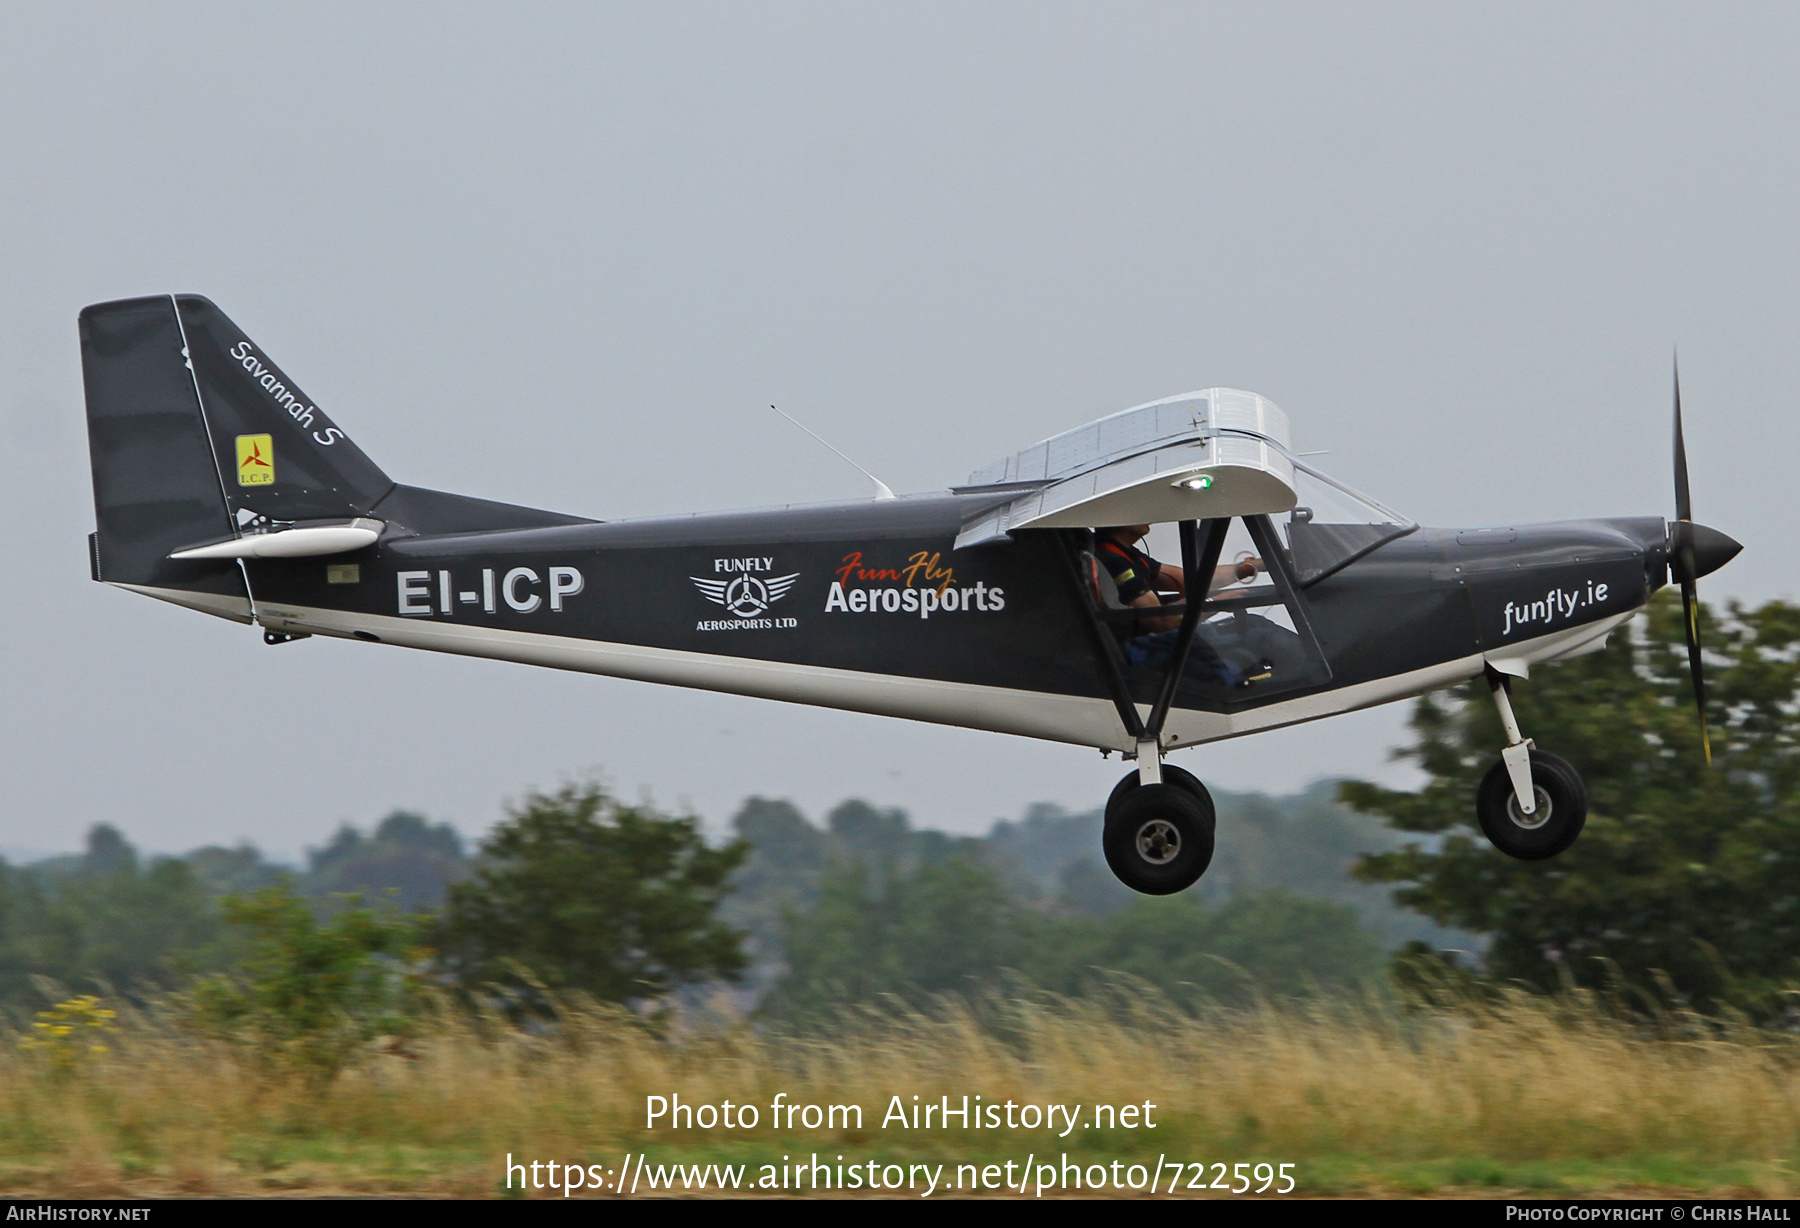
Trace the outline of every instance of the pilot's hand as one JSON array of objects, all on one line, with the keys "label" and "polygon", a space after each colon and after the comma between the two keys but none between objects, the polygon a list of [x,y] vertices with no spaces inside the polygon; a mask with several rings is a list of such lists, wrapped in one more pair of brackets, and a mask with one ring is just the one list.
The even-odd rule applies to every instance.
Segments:
[{"label": "pilot's hand", "polygon": [[1237,561],[1234,571],[1235,579],[1241,582],[1251,581],[1261,571],[1266,570],[1263,560],[1258,557],[1247,557]]}]

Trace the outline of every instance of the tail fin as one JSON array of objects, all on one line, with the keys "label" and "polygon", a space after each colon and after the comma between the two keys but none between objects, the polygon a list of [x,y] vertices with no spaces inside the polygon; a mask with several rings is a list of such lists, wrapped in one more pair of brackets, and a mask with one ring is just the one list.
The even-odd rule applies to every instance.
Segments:
[{"label": "tail fin", "polygon": [[172,561],[171,552],[229,536],[254,519],[287,521],[365,515],[394,485],[212,302],[197,296],[159,296],[94,305],[81,312],[80,330],[97,524],[89,555],[95,578],[136,588],[214,613],[249,621],[250,606],[241,571],[233,562]]}]

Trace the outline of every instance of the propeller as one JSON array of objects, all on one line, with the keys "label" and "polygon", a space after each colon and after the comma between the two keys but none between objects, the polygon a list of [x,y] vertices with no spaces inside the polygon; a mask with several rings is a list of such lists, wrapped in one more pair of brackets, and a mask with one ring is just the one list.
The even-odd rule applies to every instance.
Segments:
[{"label": "propeller", "polygon": [[1708,766],[1712,761],[1706,713],[1702,651],[1697,622],[1698,612],[1697,579],[1721,567],[1743,548],[1724,533],[1693,522],[1689,480],[1682,417],[1678,357],[1674,369],[1673,404],[1673,442],[1676,520],[1669,528],[1669,555],[1671,571],[1681,588],[1686,643],[1695,699],[1699,715],[1703,750]]}]

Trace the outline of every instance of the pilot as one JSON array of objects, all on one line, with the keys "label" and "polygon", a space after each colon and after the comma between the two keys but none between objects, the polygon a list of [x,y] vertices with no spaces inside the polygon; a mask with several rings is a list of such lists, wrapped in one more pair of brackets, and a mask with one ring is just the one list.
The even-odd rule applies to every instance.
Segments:
[{"label": "pilot", "polygon": [[[1162,589],[1172,590],[1178,603],[1187,600],[1186,579],[1180,567],[1161,564],[1136,545],[1150,532],[1149,524],[1106,527],[1096,531],[1096,556],[1111,576],[1124,605],[1149,609],[1163,605]],[[1134,665],[1161,665],[1172,655],[1180,617],[1172,615],[1141,619],[1122,645],[1127,660]],[[1217,678],[1232,686],[1243,686],[1250,680],[1243,671],[1225,659],[1202,637],[1196,636],[1190,649],[1188,669]],[[1209,594],[1235,583],[1249,581],[1266,568],[1261,557],[1247,557],[1232,564],[1222,564],[1213,569]]]}]

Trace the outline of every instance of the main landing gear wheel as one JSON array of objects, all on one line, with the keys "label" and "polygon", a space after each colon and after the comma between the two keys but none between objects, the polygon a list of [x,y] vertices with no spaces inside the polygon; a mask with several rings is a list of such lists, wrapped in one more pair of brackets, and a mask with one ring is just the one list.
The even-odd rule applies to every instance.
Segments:
[{"label": "main landing gear wheel", "polygon": [[[1172,783],[1141,785],[1125,789],[1108,811],[1103,836],[1105,860],[1122,883],[1143,894],[1166,895],[1182,891],[1199,879],[1210,863],[1214,850],[1215,811],[1210,797],[1197,780],[1181,772],[1192,785]],[[1172,778],[1172,769],[1164,765],[1165,782]]]},{"label": "main landing gear wheel", "polygon": [[1477,790],[1477,813],[1482,830],[1496,849],[1518,860],[1534,861],[1552,858],[1572,845],[1584,827],[1587,810],[1585,787],[1576,769],[1558,756],[1533,749],[1529,755],[1536,811],[1529,815],[1522,813],[1504,760],[1494,764]]}]

